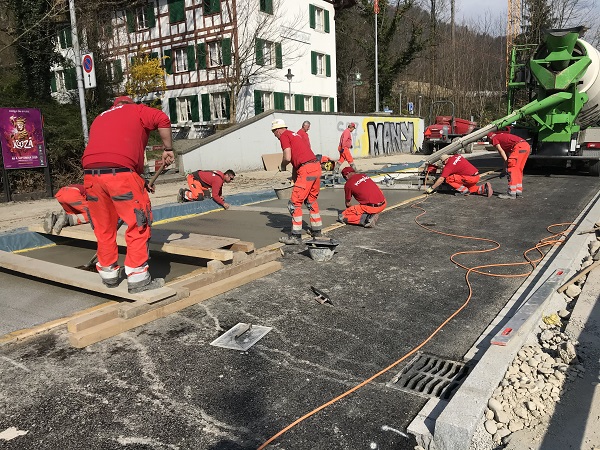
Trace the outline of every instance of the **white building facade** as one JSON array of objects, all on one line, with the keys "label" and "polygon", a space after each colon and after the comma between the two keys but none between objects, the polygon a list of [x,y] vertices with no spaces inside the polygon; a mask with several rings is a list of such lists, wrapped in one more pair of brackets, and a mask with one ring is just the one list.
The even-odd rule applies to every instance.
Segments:
[{"label": "white building facade", "polygon": [[[160,58],[166,73],[166,90],[138,100],[148,101],[160,96],[163,110],[169,115],[175,131],[188,138],[202,138],[207,129],[218,125],[241,121],[268,110],[335,112],[337,108],[334,10],[331,2],[324,0],[151,0],[145,4],[113,13],[111,34],[107,34],[108,75],[123,88],[130,68],[139,54]],[[62,92],[74,89],[74,69],[56,68],[53,84],[54,95],[60,98]],[[66,35],[59,39],[60,47],[66,52],[71,41]]]}]

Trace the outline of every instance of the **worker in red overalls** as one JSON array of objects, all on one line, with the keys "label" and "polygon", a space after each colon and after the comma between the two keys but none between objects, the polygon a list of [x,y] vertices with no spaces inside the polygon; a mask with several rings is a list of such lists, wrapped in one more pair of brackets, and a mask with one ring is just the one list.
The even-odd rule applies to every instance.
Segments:
[{"label": "worker in red overalls", "polygon": [[275,119],[272,123],[272,132],[280,142],[283,153],[281,170],[285,171],[288,164],[292,164],[295,176],[294,185],[288,205],[289,210],[292,216],[292,229],[290,235],[280,238],[279,241],[288,245],[301,244],[302,222],[302,203],[307,205],[310,215],[310,232],[313,237],[321,236],[322,222],[319,207],[317,200],[320,190],[321,166],[316,157],[304,139],[296,133],[289,131],[283,119]]},{"label": "worker in red overalls", "polygon": [[356,126],[352,121],[342,133],[339,144],[338,149],[340,156],[336,164],[335,171],[339,171],[340,168],[343,163],[346,162],[356,171],[356,167],[354,163],[353,157],[350,150],[352,147],[352,133],[355,129]]},{"label": "worker in red overalls", "polygon": [[189,189],[180,189],[177,198],[179,203],[191,201],[200,201],[212,196],[212,199],[219,205],[225,209],[229,209],[230,205],[226,202],[222,195],[222,188],[224,183],[229,183],[235,180],[235,172],[230,169],[224,173],[220,171],[208,171],[200,170],[192,173],[187,176],[187,180]]},{"label": "worker in red overalls", "polygon": [[112,108],[100,114],[93,122],[90,129],[89,141],[82,158],[84,173],[84,184],[87,196],[90,220],[98,242],[96,267],[104,285],[111,287],[119,285],[119,275],[117,237],[117,224],[119,217],[127,226],[125,237],[127,246],[125,265],[129,293],[136,293],[164,286],[163,278],[152,279],[149,272],[148,242],[151,235],[152,213],[148,191],[155,192],[141,176],[144,168],[144,153],[150,131],[157,129],[164,146],[162,157],[163,168],[173,163],[171,124],[168,116],[160,110],[141,104],[135,104],[131,98],[124,96],[116,98]]},{"label": "worker in red overalls", "polygon": [[88,206],[86,198],[84,186],[81,184],[72,184],[59,189],[55,197],[63,208],[59,213],[51,212],[47,214],[43,222],[44,231],[47,233],[59,234],[64,226],[72,226],[80,224],[84,224],[89,222],[88,211]]},{"label": "worker in red overalls", "polygon": [[[342,170],[342,175],[346,181],[344,188],[345,194],[345,203],[346,209],[338,215],[338,221],[348,224],[361,225],[367,228],[374,227],[379,217],[379,213],[385,209],[386,205],[386,200],[382,191],[372,179],[363,173],[356,173],[352,167],[347,167]],[[357,200],[359,204],[351,206],[351,201],[353,197]]]},{"label": "worker in red overalls", "polygon": [[492,132],[487,135],[489,141],[496,149],[506,164],[508,184],[508,190],[506,194],[499,195],[498,198],[505,199],[515,199],[522,196],[523,190],[523,173],[525,165],[531,149],[529,144],[522,137],[507,133],[496,133]]},{"label": "worker in red overalls", "polygon": [[427,189],[426,193],[430,194],[445,182],[457,191],[454,195],[461,196],[465,196],[471,194],[483,195],[489,197],[493,194],[491,183],[487,182],[481,185],[477,185],[480,178],[477,168],[470,163],[463,155],[442,155],[440,158],[443,164],[443,168],[439,177],[430,188]]}]

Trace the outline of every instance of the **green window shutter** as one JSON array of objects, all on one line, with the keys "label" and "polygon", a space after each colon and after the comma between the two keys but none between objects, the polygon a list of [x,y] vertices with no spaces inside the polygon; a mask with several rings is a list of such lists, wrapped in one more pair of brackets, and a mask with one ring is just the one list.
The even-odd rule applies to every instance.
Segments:
[{"label": "green window shutter", "polygon": [[135,65],[136,61],[136,57],[132,56],[131,58],[130,56],[130,66],[131,66]]},{"label": "green window shutter", "polygon": [[197,44],[197,48],[198,68],[201,69],[206,69],[207,66],[206,49],[204,42],[199,44]]},{"label": "green window shutter", "polygon": [[285,94],[278,92],[274,92],[274,109],[277,110],[284,110],[285,108]]},{"label": "green window shutter", "polygon": [[123,73],[122,64],[120,59],[116,59],[114,62],[114,81],[119,83],[123,81]]},{"label": "green window shutter", "polygon": [[177,123],[178,120],[177,115],[177,99],[175,98],[170,98],[168,99],[169,109],[169,114],[171,123]]},{"label": "green window shutter", "polygon": [[334,98],[330,98],[329,101],[329,112],[335,112],[335,105]]},{"label": "green window shutter", "polygon": [[255,115],[264,112],[264,110],[262,102],[262,91],[255,90],[254,93],[254,101]]},{"label": "green window shutter", "polygon": [[266,12],[270,14],[273,14],[273,1],[271,0],[266,0]]},{"label": "green window shutter", "polygon": [[163,53],[165,58],[164,62],[165,66],[165,70],[167,74],[172,74],[172,60],[171,55],[172,51],[173,50],[169,49],[168,50],[164,50]]},{"label": "green window shutter", "polygon": [[223,66],[227,66],[231,65],[232,61],[231,46],[231,39],[229,38],[224,38],[222,41],[222,50]]},{"label": "green window shutter", "polygon": [[158,56],[158,52],[151,52],[150,55],[150,59],[159,59]]},{"label": "green window shutter", "polygon": [[57,92],[57,88],[56,77],[55,72],[52,72],[51,81],[50,79],[51,85],[51,92]]},{"label": "green window shutter", "polygon": [[66,46],[67,48],[71,48],[73,46],[72,41],[72,35],[71,28],[69,27],[67,28],[66,29]]},{"label": "green window shutter", "polygon": [[59,38],[60,45],[61,49],[65,49],[66,47],[66,40],[65,29],[61,29],[58,34]]},{"label": "green window shutter", "polygon": [[264,65],[263,48],[263,40],[257,38],[255,42],[256,48],[256,64],[259,65]]},{"label": "green window shutter", "polygon": [[309,20],[310,28],[315,29],[316,27],[316,21],[315,6],[311,4],[309,6]]},{"label": "green window shutter", "polygon": [[146,7],[145,11],[149,29],[150,28],[153,28],[156,24],[155,14],[154,9],[154,3],[150,2]]},{"label": "green window shutter", "polygon": [[330,31],[329,15],[329,11],[328,10],[324,10],[324,31],[327,33],[331,32]]},{"label": "green window shutter", "polygon": [[304,95],[299,94],[295,94],[294,96],[295,104],[295,110],[298,111],[304,111]]},{"label": "green window shutter", "polygon": [[128,33],[131,33],[136,31],[136,26],[134,14],[133,10],[128,9],[127,11],[126,9],[126,17],[127,29]]},{"label": "green window shutter", "polygon": [[192,71],[196,69],[195,62],[195,50],[193,45],[189,45],[187,48],[187,53],[188,71]]},{"label": "green window shutter", "polygon": [[201,94],[202,114],[203,121],[207,122],[211,120],[210,101],[210,99],[209,94]]},{"label": "green window shutter", "polygon": [[220,12],[221,3],[220,0],[203,0],[203,9],[204,15],[208,15],[215,14]]},{"label": "green window shutter", "polygon": [[67,90],[77,89],[76,69],[74,68],[69,68],[64,71],[65,77],[65,86]]},{"label": "green window shutter", "polygon": [[199,107],[198,95],[194,95],[187,98],[190,100],[191,106],[191,113],[192,121],[195,122],[200,122]]},{"label": "green window shutter", "polygon": [[185,20],[185,7],[184,0],[167,0],[169,11],[169,19],[170,23],[175,23],[180,22]]},{"label": "green window shutter", "polygon": [[226,117],[229,121],[230,117],[230,106],[231,100],[230,102],[230,97],[229,93],[225,93],[226,115]]},{"label": "green window shutter", "polygon": [[283,68],[282,57],[282,47],[281,43],[276,43],[275,46],[275,50],[276,68],[282,69]]},{"label": "green window shutter", "polygon": [[325,55],[326,63],[326,75],[327,77],[331,77],[331,59],[330,55]]},{"label": "green window shutter", "polygon": [[311,51],[311,73],[314,75],[318,74],[317,73],[317,53],[313,51]]},{"label": "green window shutter", "polygon": [[321,112],[322,111],[321,104],[321,97],[319,96],[313,96],[313,111],[317,112]]}]

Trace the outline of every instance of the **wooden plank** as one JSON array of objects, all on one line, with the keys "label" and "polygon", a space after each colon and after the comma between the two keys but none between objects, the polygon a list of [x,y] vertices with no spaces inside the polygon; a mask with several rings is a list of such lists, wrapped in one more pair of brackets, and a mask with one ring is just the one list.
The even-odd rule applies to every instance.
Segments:
[{"label": "wooden plank", "polygon": [[282,264],[276,260],[207,286],[199,292],[184,299],[163,305],[157,304],[155,308],[140,315],[129,319],[118,318],[77,333],[72,333],[69,337],[70,344],[77,348],[82,348],[147,323],[203,301],[279,270]]},{"label": "wooden plank", "polygon": [[255,250],[255,246],[253,242],[239,241],[229,247],[229,249],[235,252],[240,251],[245,252],[247,253],[252,252]]},{"label": "wooden plank", "polygon": [[23,255],[19,255],[4,251],[0,251],[0,266],[13,271],[48,280],[70,286],[125,299],[149,302],[153,302],[176,295],[176,291],[168,287],[164,287],[135,294],[130,294],[127,289],[127,283],[124,281],[118,286],[114,288],[108,288],[102,283],[98,274],[58,264],[35,259]]},{"label": "wooden plank", "polygon": [[278,171],[281,165],[282,159],[282,153],[275,153],[273,154],[265,154],[261,155],[264,167],[266,171]]},{"label": "wooden plank", "polygon": [[[159,230],[153,229],[152,235],[149,245],[150,250],[166,253],[212,260],[227,261],[233,259],[233,251],[221,248],[230,246],[240,241],[238,238],[204,235],[192,233],[179,233],[168,230]],[[96,238],[89,224],[63,228],[60,234],[61,237],[66,237],[81,240],[96,242]],[[117,232],[117,244],[121,246],[126,246],[124,226]],[[28,227],[30,231],[45,234],[42,226],[37,225]]]},{"label": "wooden plank", "polygon": [[110,306],[73,319],[67,322],[67,330],[72,333],[82,331],[84,330],[113,319],[119,317],[119,310],[116,304]]}]

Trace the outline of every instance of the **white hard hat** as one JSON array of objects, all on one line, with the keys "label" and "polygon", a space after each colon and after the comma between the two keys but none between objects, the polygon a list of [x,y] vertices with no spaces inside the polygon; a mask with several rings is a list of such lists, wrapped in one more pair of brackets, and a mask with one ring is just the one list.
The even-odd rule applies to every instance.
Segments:
[{"label": "white hard hat", "polygon": [[272,126],[271,131],[282,128],[287,128],[286,124],[285,124],[284,120],[280,119],[274,119],[272,123]]}]

